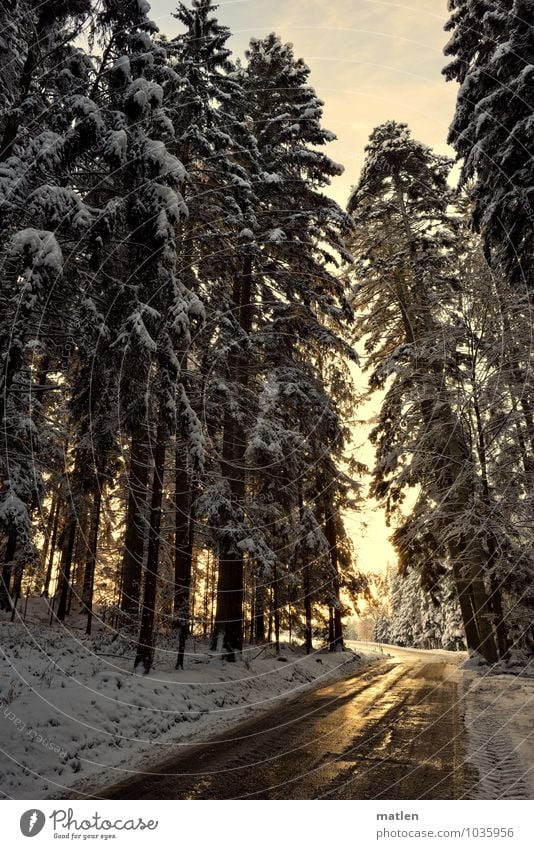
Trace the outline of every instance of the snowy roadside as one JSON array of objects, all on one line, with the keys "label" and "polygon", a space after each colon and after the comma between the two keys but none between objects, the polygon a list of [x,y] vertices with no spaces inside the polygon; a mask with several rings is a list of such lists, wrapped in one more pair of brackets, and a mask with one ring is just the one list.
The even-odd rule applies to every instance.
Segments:
[{"label": "snowy roadside", "polygon": [[67,630],[35,623],[30,629],[23,623],[12,624],[4,620],[0,624],[0,790],[4,797],[21,799],[58,798],[70,791],[83,798],[143,767],[154,766],[180,747],[205,739],[252,715],[272,708],[281,700],[355,671],[378,658],[348,652],[333,654],[320,652],[309,656],[283,645],[280,659],[258,647],[251,647],[238,663],[227,663],[210,656],[205,645],[195,644],[195,652],[186,656],[185,672],[174,671],[176,653],[173,645],[159,648],[153,672],[147,677],[133,673],[131,650],[115,655],[116,643],[101,635],[91,639],[72,627]]},{"label": "snowy roadside", "polygon": [[514,674],[499,674],[485,666],[477,668],[473,661],[468,661],[462,669],[462,696],[465,728],[467,732],[469,749],[469,759],[478,772],[478,785],[471,797],[481,799],[534,799],[534,677],[534,667],[516,670]]}]

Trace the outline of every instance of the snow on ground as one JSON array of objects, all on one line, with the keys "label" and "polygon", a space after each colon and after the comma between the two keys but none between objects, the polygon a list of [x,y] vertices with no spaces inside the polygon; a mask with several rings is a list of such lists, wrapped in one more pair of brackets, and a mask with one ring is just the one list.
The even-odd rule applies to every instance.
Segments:
[{"label": "snow on ground", "polygon": [[160,645],[150,676],[133,673],[133,647],[101,626],[91,639],[84,634],[82,621],[71,616],[67,627],[47,624],[46,602],[41,600],[42,608],[35,602],[26,621],[11,622],[3,615],[0,625],[0,786],[3,796],[20,799],[59,798],[71,789],[81,798],[145,766],[157,764],[182,746],[204,739],[250,716],[253,711],[269,711],[283,698],[357,670],[377,656],[359,656],[351,652],[305,654],[285,644],[279,659],[270,648],[250,647],[239,662],[229,663],[213,657],[204,645],[189,642],[184,671],[175,671],[176,649],[173,641]]},{"label": "snow on ground", "polygon": [[469,759],[478,772],[479,780],[474,797],[481,799],[534,799],[534,677],[534,665],[513,669],[507,674],[500,674],[504,669],[497,667],[478,666],[472,661],[467,661],[462,671],[462,692],[464,708],[464,721],[468,736],[469,750]]}]

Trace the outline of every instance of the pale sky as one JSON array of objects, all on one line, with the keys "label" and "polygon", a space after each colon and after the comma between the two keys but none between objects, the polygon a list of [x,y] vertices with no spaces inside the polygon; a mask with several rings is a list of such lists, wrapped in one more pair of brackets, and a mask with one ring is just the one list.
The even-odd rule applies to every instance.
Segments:
[{"label": "pale sky", "polygon": [[[283,40],[292,42],[297,56],[302,56],[311,69],[311,83],[325,103],[324,125],[338,136],[338,140],[328,146],[328,154],[346,167],[345,174],[334,182],[331,193],[342,205],[346,203],[351,185],[356,181],[362,164],[364,147],[372,129],[387,119],[403,120],[411,126],[415,137],[442,153],[449,151],[445,142],[454,107],[455,85],[446,82],[440,72],[445,62],[442,51],[449,36],[442,30],[448,17],[446,0],[410,0],[406,3],[383,0],[220,0],[218,18],[234,32],[230,45],[236,55],[242,55],[251,37],[277,32]],[[170,16],[176,4],[170,0],[153,0],[151,15],[162,31],[171,36],[179,32],[178,22]]]},{"label": "pale sky", "polygon": [[[241,56],[252,36],[262,37],[274,30],[285,41],[293,42],[296,55],[303,57],[311,69],[310,81],[325,104],[323,124],[339,138],[327,147],[328,155],[345,166],[345,174],[334,182],[329,193],[342,205],[346,204],[351,187],[357,180],[363,161],[365,144],[372,129],[387,119],[408,122],[415,137],[441,153],[451,153],[446,144],[447,131],[453,115],[456,93],[455,85],[445,82],[441,70],[445,63],[443,48],[449,36],[442,30],[448,17],[446,0],[409,0],[405,3],[385,0],[220,0],[218,18],[234,32],[230,45],[236,55]],[[363,518],[369,524],[365,535],[361,536],[361,520],[356,517],[350,521],[350,528],[359,557],[359,567],[364,571],[382,569],[396,557],[387,540],[388,533],[382,513],[369,509]],[[172,36],[178,32],[179,24],[171,15],[176,5],[172,0],[153,0],[151,15],[163,33]],[[368,445],[358,451],[358,458],[363,462],[372,463],[372,447]],[[365,429],[360,429],[356,441],[365,442]]]}]

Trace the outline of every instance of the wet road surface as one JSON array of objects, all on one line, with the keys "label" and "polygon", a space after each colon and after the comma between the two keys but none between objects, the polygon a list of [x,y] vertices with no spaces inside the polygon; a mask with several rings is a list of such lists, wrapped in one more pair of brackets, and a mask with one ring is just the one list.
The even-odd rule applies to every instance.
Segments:
[{"label": "wet road surface", "polygon": [[456,665],[437,655],[408,653],[388,657],[348,678],[284,702],[277,709],[163,762],[157,771],[139,774],[109,788],[100,798],[119,799],[451,799],[463,797],[472,778],[464,761],[464,734],[457,706]]}]

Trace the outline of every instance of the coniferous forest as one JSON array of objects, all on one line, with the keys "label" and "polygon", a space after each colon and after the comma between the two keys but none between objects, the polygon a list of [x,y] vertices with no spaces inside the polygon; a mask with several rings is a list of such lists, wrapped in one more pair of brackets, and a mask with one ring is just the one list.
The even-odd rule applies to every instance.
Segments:
[{"label": "coniferous forest", "polygon": [[[376,609],[374,639],[399,645],[467,650],[477,662],[518,670],[527,668],[534,652],[534,393],[531,302],[534,283],[534,1],[528,0],[450,0],[443,74],[458,93],[447,141],[456,159],[435,152],[398,120],[374,128],[345,209],[332,198],[330,187],[345,169],[328,154],[332,140],[306,62],[274,32],[252,39],[244,57],[233,56],[223,10],[209,0],[179,2],[174,14],[180,34],[171,38],[155,26],[146,0],[4,0],[0,5],[0,420],[0,605],[8,643],[18,623],[74,651],[118,652],[130,672],[150,673],[162,651],[176,676],[187,673],[194,653],[228,671],[262,650],[283,662],[288,645],[301,654],[349,655],[344,625],[363,611]],[[357,561],[351,520],[369,499],[385,513],[398,561],[384,578],[366,572]],[[367,429],[375,460],[366,464],[355,447],[352,424],[368,402],[376,411]]]}]

